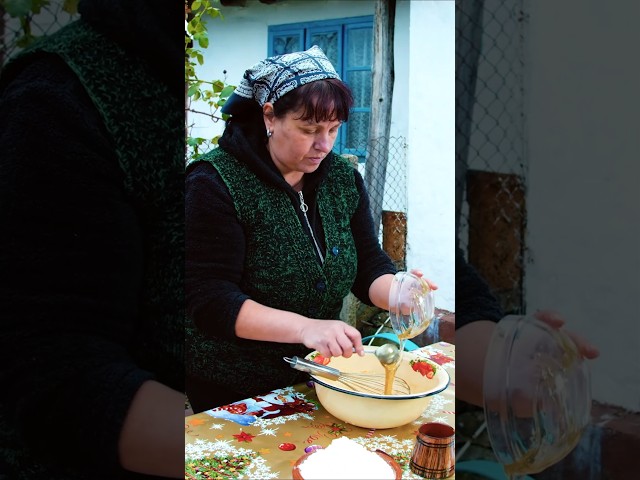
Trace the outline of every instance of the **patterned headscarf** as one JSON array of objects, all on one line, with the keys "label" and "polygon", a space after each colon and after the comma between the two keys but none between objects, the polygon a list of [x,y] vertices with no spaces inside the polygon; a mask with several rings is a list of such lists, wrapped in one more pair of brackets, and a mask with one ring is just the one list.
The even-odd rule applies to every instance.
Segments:
[{"label": "patterned headscarf", "polygon": [[234,113],[232,106],[238,102],[239,98],[232,98],[235,96],[255,100],[261,108],[267,102],[275,102],[287,93],[304,84],[318,80],[334,78],[341,79],[324,53],[319,47],[314,45],[309,50],[270,57],[258,63],[246,70],[242,80],[222,109],[223,113]]}]

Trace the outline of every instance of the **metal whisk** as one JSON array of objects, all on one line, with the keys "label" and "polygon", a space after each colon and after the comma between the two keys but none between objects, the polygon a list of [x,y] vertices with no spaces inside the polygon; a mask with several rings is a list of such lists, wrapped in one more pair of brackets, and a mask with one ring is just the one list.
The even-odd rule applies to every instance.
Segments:
[{"label": "metal whisk", "polygon": [[[337,369],[294,356],[293,358],[283,357],[283,359],[295,369],[337,381],[356,392],[379,394],[384,394],[385,386],[385,374],[379,374],[344,373]],[[407,395],[411,393],[410,388],[407,382],[401,378],[395,377],[393,381],[393,394]]]}]

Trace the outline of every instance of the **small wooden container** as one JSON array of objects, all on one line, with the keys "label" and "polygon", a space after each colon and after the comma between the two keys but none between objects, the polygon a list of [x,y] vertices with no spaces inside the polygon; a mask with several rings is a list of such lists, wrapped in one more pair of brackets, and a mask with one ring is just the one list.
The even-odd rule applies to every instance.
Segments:
[{"label": "small wooden container", "polygon": [[434,422],[430,422],[422,425],[419,429],[415,444],[410,461],[410,468],[412,472],[425,478],[434,479],[441,479],[449,477],[455,472],[455,430],[450,426],[442,423]]}]

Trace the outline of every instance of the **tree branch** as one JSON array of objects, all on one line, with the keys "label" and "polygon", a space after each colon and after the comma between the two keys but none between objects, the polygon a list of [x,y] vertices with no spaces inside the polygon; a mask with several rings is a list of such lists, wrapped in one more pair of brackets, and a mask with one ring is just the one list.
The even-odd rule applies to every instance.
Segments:
[{"label": "tree branch", "polygon": [[187,108],[186,110],[193,113],[200,114],[211,117],[214,121],[224,120],[223,118],[215,115],[216,114],[196,110],[191,108]]}]

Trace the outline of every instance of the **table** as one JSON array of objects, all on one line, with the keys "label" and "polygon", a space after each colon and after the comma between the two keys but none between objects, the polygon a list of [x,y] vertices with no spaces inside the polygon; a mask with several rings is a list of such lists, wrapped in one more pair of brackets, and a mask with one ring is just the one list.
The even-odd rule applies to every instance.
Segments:
[{"label": "table", "polygon": [[421,479],[409,470],[409,462],[419,426],[430,421],[443,422],[455,428],[455,346],[444,341],[412,351],[417,355],[426,357],[441,365],[450,374],[451,382],[445,390],[433,396],[421,417],[409,424],[391,429],[368,430],[345,423],[332,416],[319,404],[313,387],[305,383],[272,391],[267,394],[185,417],[185,479],[284,479],[291,478],[292,465],[305,453],[305,448],[312,445],[328,446],[333,439],[345,436],[372,450],[379,448],[393,456],[403,469],[403,479]]}]

